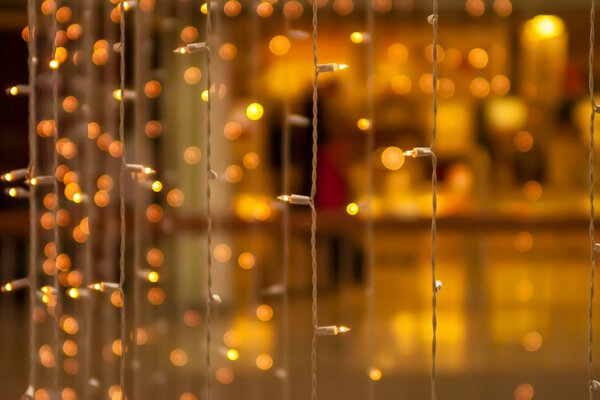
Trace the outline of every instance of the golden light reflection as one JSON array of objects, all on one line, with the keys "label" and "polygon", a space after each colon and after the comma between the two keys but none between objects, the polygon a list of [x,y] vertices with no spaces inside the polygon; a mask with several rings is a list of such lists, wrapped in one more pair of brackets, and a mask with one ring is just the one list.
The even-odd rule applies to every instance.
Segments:
[{"label": "golden light reflection", "polygon": [[262,105],[258,103],[254,102],[247,106],[246,111],[246,115],[249,119],[254,121],[258,120],[263,116],[264,110]]},{"label": "golden light reflection", "polygon": [[531,39],[538,40],[550,39],[562,35],[565,30],[565,25],[562,19],[557,16],[551,15],[538,15],[526,22],[524,30],[525,34]]}]

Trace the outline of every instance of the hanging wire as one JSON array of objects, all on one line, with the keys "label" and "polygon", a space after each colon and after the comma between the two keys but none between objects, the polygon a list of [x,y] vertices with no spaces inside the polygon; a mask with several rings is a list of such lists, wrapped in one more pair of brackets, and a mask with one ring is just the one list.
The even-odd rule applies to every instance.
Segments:
[{"label": "hanging wire", "polygon": [[593,361],[593,304],[595,289],[595,228],[594,221],[595,217],[594,192],[595,144],[594,145],[595,117],[598,110],[594,97],[594,62],[595,40],[595,12],[596,0],[591,0],[590,23],[590,31],[589,70],[589,91],[591,107],[590,124],[589,155],[589,198],[590,204],[589,227],[589,238],[591,243],[590,262],[590,291],[588,315],[589,321],[588,365],[588,387],[590,400],[594,400]]},{"label": "hanging wire", "polygon": [[[30,185],[29,210],[30,241],[29,246],[29,269],[28,273],[29,285],[29,304],[30,308],[29,323],[29,362],[28,391],[35,391],[37,384],[36,366],[37,362],[36,353],[37,331],[34,319],[36,304],[36,289],[38,285],[37,272],[38,246],[38,212],[36,191],[36,185]],[[35,0],[28,0],[27,6],[28,20],[28,57],[29,81],[28,126],[29,158],[29,171],[37,172],[38,157],[36,127],[37,111],[36,105],[37,51],[37,37],[36,26],[37,22]]]},{"label": "hanging wire", "polygon": [[310,238],[311,252],[312,286],[312,321],[313,333],[311,345],[311,400],[317,400],[317,329],[318,325],[317,302],[318,298],[317,285],[317,257],[316,244],[317,214],[314,201],[317,189],[316,185],[317,181],[318,127],[318,78],[319,74],[317,46],[318,22],[318,1],[312,1],[312,40],[313,54],[314,72],[312,92],[312,111],[313,115],[312,122],[312,159],[310,204],[311,210],[311,240]]},{"label": "hanging wire", "polygon": [[433,76],[432,83],[433,117],[431,149],[432,171],[432,207],[431,230],[431,258],[432,298],[432,354],[431,377],[431,400],[437,399],[436,386],[436,377],[437,335],[437,296],[436,261],[436,252],[435,252],[437,232],[437,158],[435,154],[435,148],[437,129],[438,99],[437,96],[437,79],[438,75],[437,64],[438,55],[437,51],[438,35],[438,0],[433,0],[433,12],[430,21],[433,27]]},{"label": "hanging wire", "polygon": [[211,48],[212,22],[211,24],[212,9],[211,0],[207,0],[206,31],[206,43],[207,49],[206,54],[207,76],[208,100],[206,103],[207,110],[206,119],[206,194],[207,219],[207,238],[206,242],[207,260],[207,290],[206,313],[206,321],[207,325],[206,332],[206,358],[207,380],[207,399],[210,400],[212,395],[211,386],[211,358],[210,354],[211,344],[211,303],[213,298],[212,285],[212,220],[210,175],[212,175],[211,154],[211,87],[212,83],[211,70]]},{"label": "hanging wire", "polygon": [[[53,137],[53,165],[52,170],[54,175],[53,186],[53,191],[56,198],[56,205],[53,211],[54,216],[53,235],[53,239],[55,244],[56,256],[60,253],[61,245],[58,221],[58,211],[60,208],[60,194],[58,180],[56,173],[59,162],[59,155],[57,149],[57,145],[59,137],[58,104],[58,89],[59,81],[58,70],[59,66],[54,66],[52,72],[52,113],[55,127],[55,131]],[[54,350],[55,364],[53,374],[53,388],[55,393],[58,393],[59,388],[60,362],[59,364],[60,347],[59,343],[60,331],[60,314],[61,310],[60,303],[60,287],[58,270],[55,270],[53,286],[56,298],[55,302],[54,313],[55,324],[54,329]],[[52,31],[51,35],[52,45],[51,61],[56,62],[56,56],[58,25],[56,13],[60,3],[57,1],[54,6],[52,14]]]},{"label": "hanging wire", "polygon": [[120,205],[120,241],[119,264],[120,275],[119,280],[119,290],[121,295],[120,324],[121,356],[119,373],[122,398],[126,398],[126,361],[127,357],[126,344],[127,337],[126,332],[126,306],[124,286],[125,282],[126,225],[125,196],[125,179],[127,175],[126,167],[125,148],[125,131],[124,127],[125,119],[125,62],[126,44],[125,9],[124,2],[120,2],[120,68],[120,88],[121,98],[119,102],[119,136],[123,149],[121,160],[119,193]]},{"label": "hanging wire", "polygon": [[[366,222],[366,262],[367,280],[366,284],[367,296],[366,312],[367,324],[366,340],[367,362],[370,374],[371,369],[374,368],[374,347],[373,342],[375,314],[375,301],[374,297],[375,293],[374,274],[374,226],[372,205],[374,192],[373,171],[374,131],[375,110],[374,87],[374,13],[372,1],[367,1],[366,11],[367,15],[367,29],[369,37],[367,41],[367,115],[369,123],[366,140],[367,184],[367,196],[368,212]],[[368,379],[368,400],[375,400],[375,385],[373,379]]]}]

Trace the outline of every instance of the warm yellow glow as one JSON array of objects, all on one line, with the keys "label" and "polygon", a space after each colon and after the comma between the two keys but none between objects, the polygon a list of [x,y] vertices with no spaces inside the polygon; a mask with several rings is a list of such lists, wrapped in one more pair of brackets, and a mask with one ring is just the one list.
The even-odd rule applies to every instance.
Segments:
[{"label": "warm yellow glow", "polygon": [[488,53],[484,50],[480,48],[474,48],[469,52],[468,57],[469,63],[474,67],[480,69],[484,68],[488,65],[489,59]]},{"label": "warm yellow glow", "polygon": [[490,84],[486,79],[481,77],[476,77],[478,78],[473,79],[470,85],[471,93],[476,97],[480,98],[484,98],[488,96],[490,92]]},{"label": "warm yellow glow", "polygon": [[73,195],[73,202],[78,204],[82,202],[83,198],[82,194],[78,192]]},{"label": "warm yellow glow", "polygon": [[247,106],[246,113],[247,117],[252,120],[258,120],[263,116],[264,110],[261,104],[257,103],[251,103],[251,104]]},{"label": "warm yellow glow", "polygon": [[146,260],[148,264],[154,267],[161,267],[164,261],[164,255],[162,251],[158,249],[154,248],[148,251],[146,255]]},{"label": "warm yellow glow", "polygon": [[255,264],[255,258],[252,253],[248,252],[242,252],[238,258],[238,264],[242,269],[246,269],[247,270],[253,268]]},{"label": "warm yellow glow", "polygon": [[224,8],[224,12],[227,16],[232,17],[237,16],[241,11],[242,7],[241,3],[236,0],[228,0],[224,5],[223,10]]},{"label": "warm yellow glow", "polygon": [[351,32],[350,39],[351,41],[356,44],[362,43],[365,39],[365,37],[363,33],[359,32],[353,32],[352,34]]},{"label": "warm yellow glow", "polygon": [[19,93],[19,88],[16,86],[14,86],[9,88],[9,93],[14,96],[18,95]]},{"label": "warm yellow glow", "polygon": [[207,90],[203,90],[201,93],[201,100],[205,102],[208,102],[209,100],[209,91]]},{"label": "warm yellow glow", "polygon": [[272,15],[273,11],[273,7],[272,4],[267,1],[263,1],[258,5],[256,10],[258,15],[263,18],[266,18]]},{"label": "warm yellow glow", "polygon": [[77,299],[80,295],[79,289],[75,288],[70,288],[67,292],[68,296],[74,299]]},{"label": "warm yellow glow", "polygon": [[530,301],[533,297],[535,293],[535,289],[533,285],[530,281],[525,279],[518,282],[515,288],[515,298],[521,302],[525,302]]},{"label": "warm yellow glow", "polygon": [[213,250],[213,255],[216,260],[220,262],[226,262],[230,260],[231,256],[231,250],[230,246],[224,243],[220,243],[215,246]]},{"label": "warm yellow glow", "polygon": [[355,203],[349,203],[346,208],[346,212],[350,215],[355,215],[358,213],[359,209],[358,205]]},{"label": "warm yellow glow", "polygon": [[234,361],[238,359],[239,358],[239,354],[237,350],[233,349],[229,349],[227,352],[227,358],[232,361]]},{"label": "warm yellow glow", "polygon": [[240,123],[233,121],[229,121],[231,122],[226,123],[224,127],[224,135],[227,139],[232,140],[236,140],[241,136],[242,132],[242,127]]},{"label": "warm yellow glow", "polygon": [[203,3],[200,8],[201,13],[206,15],[207,13],[208,15],[208,7],[207,3]]},{"label": "warm yellow glow", "polygon": [[400,43],[394,43],[389,47],[387,51],[388,57],[392,62],[401,63],[405,62],[408,58],[409,53],[407,47]]},{"label": "warm yellow glow", "polygon": [[273,315],[273,308],[268,305],[264,304],[259,306],[258,306],[256,310],[256,315],[259,320],[263,322],[266,322],[272,319]]},{"label": "warm yellow glow", "polygon": [[272,357],[268,354],[264,353],[265,354],[260,354],[256,359],[256,365],[259,369],[264,370],[268,370],[272,367],[273,363]]},{"label": "warm yellow glow", "polygon": [[240,181],[243,177],[243,170],[237,165],[229,165],[225,170],[224,174],[227,181],[231,183],[236,183]]},{"label": "warm yellow glow", "polygon": [[393,91],[398,94],[403,95],[408,94],[412,88],[412,84],[411,80],[408,76],[401,74],[392,77],[390,84]]},{"label": "warm yellow glow", "polygon": [[175,208],[180,207],[183,205],[184,201],[184,196],[183,192],[179,189],[172,189],[167,193],[166,200],[169,205],[170,206]]},{"label": "warm yellow glow", "polygon": [[113,91],[113,98],[119,101],[121,101],[123,96],[122,95],[122,91],[119,89],[117,89]]},{"label": "warm yellow glow", "polygon": [[372,368],[369,372],[369,376],[371,380],[375,381],[379,381],[382,377],[382,373],[380,369],[374,368]]},{"label": "warm yellow glow", "polygon": [[539,15],[526,22],[525,30],[532,33],[533,38],[540,40],[554,38],[563,34],[565,27],[563,20],[557,16],[551,15]]},{"label": "warm yellow glow", "polygon": [[155,287],[148,290],[147,297],[148,301],[153,305],[160,305],[164,302],[165,298],[165,294],[164,290],[158,287]]},{"label": "warm yellow glow", "polygon": [[163,186],[161,182],[157,180],[152,183],[151,187],[153,191],[158,193],[159,192],[162,190]]},{"label": "warm yellow glow", "polygon": [[49,62],[49,66],[50,68],[55,70],[56,69],[59,67],[59,62],[56,60],[54,59]]},{"label": "warm yellow glow", "polygon": [[155,283],[159,281],[159,275],[157,272],[153,271],[149,273],[148,274],[147,278],[149,282]]},{"label": "warm yellow glow", "polygon": [[288,38],[282,35],[277,35],[270,40],[269,45],[269,49],[274,55],[281,56],[287,54],[290,49],[291,44]]},{"label": "warm yellow glow", "polygon": [[234,373],[232,369],[227,367],[221,367],[216,370],[215,375],[216,380],[221,384],[227,385],[232,383],[234,380]]},{"label": "warm yellow glow", "polygon": [[172,350],[170,354],[170,360],[172,364],[176,366],[181,367],[187,364],[188,360],[188,358],[187,353],[183,350],[178,348],[173,350]]},{"label": "warm yellow glow", "polygon": [[534,393],[535,393],[534,389],[532,385],[528,383],[522,383],[524,384],[520,384],[515,388],[514,395],[514,399],[517,400],[532,400],[534,397]]},{"label": "warm yellow glow", "polygon": [[236,331],[234,330],[227,330],[223,336],[223,342],[229,347],[238,347],[241,345],[242,341],[241,335]]},{"label": "warm yellow glow", "polygon": [[13,285],[10,283],[6,283],[3,287],[3,291],[8,292],[14,291],[13,290]]},{"label": "warm yellow glow", "polygon": [[400,148],[392,146],[393,147],[387,147],[383,152],[381,156],[381,160],[383,164],[387,169],[395,171],[402,167],[404,163],[405,157],[403,152]]},{"label": "warm yellow glow", "polygon": [[8,192],[9,196],[14,198],[15,197],[18,195],[18,191],[17,189],[13,187],[14,188],[10,188]]},{"label": "warm yellow glow", "polygon": [[260,158],[258,154],[254,152],[249,152],[244,155],[243,160],[243,165],[248,169],[255,169],[259,166],[260,162]]},{"label": "warm yellow glow", "polygon": [[370,127],[370,120],[367,118],[360,118],[357,122],[357,126],[359,129],[363,131],[367,131]]},{"label": "warm yellow glow", "polygon": [[350,331],[351,329],[349,327],[343,326],[339,326],[338,328],[338,332],[344,334],[342,333],[346,333]]}]

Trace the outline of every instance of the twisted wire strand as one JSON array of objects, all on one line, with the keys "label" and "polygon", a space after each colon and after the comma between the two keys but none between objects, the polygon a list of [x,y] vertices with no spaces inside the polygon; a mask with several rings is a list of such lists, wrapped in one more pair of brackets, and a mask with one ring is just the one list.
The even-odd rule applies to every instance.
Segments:
[{"label": "twisted wire strand", "polygon": [[[28,391],[31,387],[35,393],[37,377],[36,370],[36,353],[37,331],[34,316],[36,304],[36,289],[38,285],[37,273],[38,241],[37,221],[38,217],[36,186],[31,184],[29,202],[29,226],[30,232],[29,255],[29,266],[28,277],[30,285],[29,292],[29,304],[30,308],[29,323],[29,358]],[[29,38],[28,39],[29,94],[28,105],[28,119],[29,171],[37,172],[38,157],[36,127],[37,112],[36,103],[37,57],[37,37],[36,26],[37,22],[35,0],[28,0],[27,5]]]},{"label": "twisted wire strand", "polygon": [[[289,281],[290,257],[290,214],[289,207],[284,207],[282,211],[281,227],[282,237],[282,276],[281,283],[283,290],[281,301],[282,314],[281,325],[281,363],[284,374],[282,381],[282,396],[283,400],[288,400],[290,395],[289,358],[289,295],[288,291]],[[281,150],[283,167],[281,181],[282,189],[282,193],[286,194],[290,193],[290,125],[287,117],[290,115],[290,93],[286,90],[284,97],[284,105]],[[289,56],[286,60],[286,67],[285,69],[287,77],[286,82],[291,78],[289,70],[290,63]],[[284,16],[284,28],[285,32],[289,32],[290,28],[290,22],[288,18]]]},{"label": "twisted wire strand", "polygon": [[311,236],[310,240],[311,250],[312,290],[312,322],[313,332],[311,346],[311,400],[317,400],[317,341],[318,313],[317,302],[318,298],[317,285],[317,257],[316,242],[317,220],[317,214],[314,202],[317,189],[317,174],[318,134],[318,78],[319,74],[317,46],[318,24],[318,2],[315,0],[312,4],[312,42],[313,52],[314,74],[312,92],[312,156],[310,205],[311,209]]},{"label": "twisted wire strand", "polygon": [[[56,173],[59,162],[59,155],[57,150],[57,146],[60,130],[58,118],[58,87],[59,83],[58,68],[53,68],[52,73],[52,113],[55,126],[55,131],[53,137],[53,165],[52,170],[54,175],[53,186],[53,191],[56,198],[56,206],[53,211],[54,218],[53,233],[53,238],[56,250],[56,255],[60,254],[61,245],[58,221],[58,211],[60,208],[60,194],[58,180]],[[55,365],[53,371],[53,388],[55,393],[58,393],[59,388],[60,362],[59,364],[60,348],[59,344],[60,332],[60,319],[61,305],[60,286],[58,276],[58,270],[54,275],[53,285],[56,298],[56,303],[54,309],[54,317],[55,321],[54,330],[54,344],[53,349],[55,360]],[[52,13],[52,33],[51,37],[52,43],[52,52],[51,59],[55,61],[57,44],[56,43],[56,37],[58,30],[58,22],[56,16],[57,9],[59,8],[59,3],[57,0]]]},{"label": "twisted wire strand", "polygon": [[120,212],[119,210],[120,222],[120,235],[119,268],[120,273],[119,282],[119,290],[121,295],[120,324],[121,355],[119,371],[119,375],[122,397],[126,398],[126,362],[127,358],[126,343],[127,336],[126,317],[126,303],[124,287],[126,278],[125,265],[126,243],[126,221],[125,198],[126,161],[125,140],[125,80],[126,72],[125,68],[126,38],[125,11],[124,2],[121,2],[119,7],[121,16],[120,21],[120,67],[119,65],[121,99],[119,103],[119,139],[123,147],[123,153],[121,159],[119,194]]},{"label": "twisted wire strand", "polygon": [[437,370],[436,360],[437,356],[437,308],[436,265],[436,254],[435,250],[436,246],[437,230],[437,158],[434,152],[436,143],[437,125],[438,106],[437,85],[438,71],[437,66],[438,52],[437,54],[438,32],[438,0],[433,0],[433,16],[431,21],[433,28],[433,69],[432,88],[433,116],[431,148],[432,174],[432,207],[431,230],[431,258],[432,312],[432,344],[431,385],[431,400],[436,400],[437,396],[436,386]]},{"label": "twisted wire strand", "polygon": [[207,399],[210,400],[212,395],[212,382],[211,377],[212,371],[210,351],[211,347],[211,303],[213,294],[212,289],[212,220],[211,197],[210,175],[212,171],[211,158],[211,89],[212,82],[211,63],[212,9],[211,4],[212,0],[208,0],[207,5],[206,28],[206,35],[207,55],[206,59],[207,69],[207,77],[208,99],[206,103],[207,110],[206,123],[206,184],[207,230],[207,238],[206,242],[207,248],[207,293],[206,316],[207,327],[206,334],[206,358],[207,380]]},{"label": "twisted wire strand", "polygon": [[590,400],[594,400],[593,377],[593,304],[595,290],[595,228],[594,221],[595,217],[594,196],[594,185],[595,151],[594,147],[595,119],[597,110],[597,106],[594,97],[594,70],[595,30],[595,16],[596,0],[591,0],[590,21],[590,39],[589,62],[588,68],[589,70],[589,92],[592,111],[590,116],[589,139],[589,196],[590,205],[589,224],[589,237],[591,246],[590,257],[590,289],[588,315],[589,326],[588,359],[588,386]]},{"label": "twisted wire strand", "polygon": [[[366,310],[367,325],[366,330],[366,339],[367,361],[369,370],[374,367],[374,337],[375,308],[374,257],[374,224],[372,208],[372,204],[374,192],[373,171],[374,130],[375,110],[375,103],[373,83],[374,71],[374,13],[372,1],[367,1],[366,11],[367,13],[367,29],[369,36],[367,43],[367,112],[369,123],[366,140],[367,184],[367,196],[368,212],[366,220],[366,272],[367,270],[366,295],[367,299]],[[367,376],[368,382],[368,400],[375,400],[375,382]]]}]

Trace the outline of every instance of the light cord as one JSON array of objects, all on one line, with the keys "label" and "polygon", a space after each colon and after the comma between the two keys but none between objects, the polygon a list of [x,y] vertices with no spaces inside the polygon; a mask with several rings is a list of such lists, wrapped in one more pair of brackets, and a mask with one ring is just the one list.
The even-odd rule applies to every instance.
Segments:
[{"label": "light cord", "polygon": [[593,375],[593,304],[595,289],[595,226],[594,221],[595,217],[594,196],[594,184],[595,150],[594,138],[595,128],[595,117],[598,110],[594,97],[594,62],[595,40],[595,12],[596,0],[591,0],[590,23],[590,31],[589,70],[589,92],[592,111],[590,117],[589,160],[589,198],[590,204],[589,227],[589,237],[591,246],[590,257],[590,289],[588,315],[589,324],[588,363],[588,386],[590,400],[594,400]]}]

